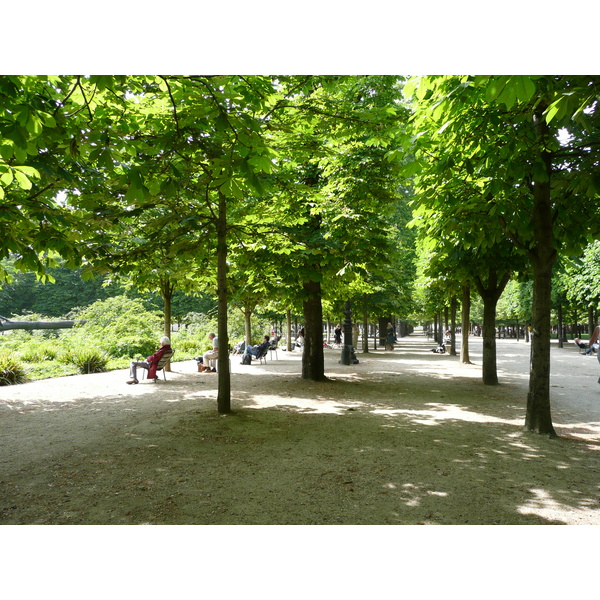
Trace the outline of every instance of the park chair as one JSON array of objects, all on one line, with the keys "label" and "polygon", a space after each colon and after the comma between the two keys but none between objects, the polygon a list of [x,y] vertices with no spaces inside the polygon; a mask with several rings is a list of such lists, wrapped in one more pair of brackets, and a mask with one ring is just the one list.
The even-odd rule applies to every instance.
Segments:
[{"label": "park chair", "polygon": [[278,359],[277,351],[278,345],[278,341],[276,338],[275,340],[271,340],[268,350],[269,350],[271,361],[272,359],[272,353],[275,352],[277,361]]},{"label": "park chair", "polygon": [[270,345],[269,345],[258,355],[256,357],[260,364],[262,364],[266,365],[267,355],[269,351],[270,347]]},{"label": "park chair", "polygon": [[[162,356],[157,366],[157,373],[162,369],[164,381],[166,381],[166,376],[164,367],[166,366],[174,354],[174,350],[166,351]],[[155,377],[153,381],[156,383],[159,377]]]}]

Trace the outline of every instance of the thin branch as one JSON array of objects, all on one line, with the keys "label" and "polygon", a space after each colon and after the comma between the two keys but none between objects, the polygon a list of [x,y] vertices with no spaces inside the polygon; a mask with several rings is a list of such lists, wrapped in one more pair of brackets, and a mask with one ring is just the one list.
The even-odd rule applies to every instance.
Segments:
[{"label": "thin branch", "polygon": [[168,93],[173,107],[174,118],[176,125],[176,129],[179,134],[180,128],[177,110],[176,103],[172,93],[171,87],[168,80],[166,76],[158,76],[163,80],[167,86]]}]

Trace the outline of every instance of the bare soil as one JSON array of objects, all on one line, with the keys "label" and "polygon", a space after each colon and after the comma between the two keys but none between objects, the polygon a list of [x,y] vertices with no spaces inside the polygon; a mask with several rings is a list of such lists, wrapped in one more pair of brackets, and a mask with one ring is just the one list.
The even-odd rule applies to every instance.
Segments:
[{"label": "bare soil", "polygon": [[216,374],[197,374],[195,361],[174,363],[166,381],[126,385],[127,371],[59,378],[0,388],[0,524],[370,524],[374,525],[407,524],[600,524],[600,368],[595,357],[581,356],[574,345],[552,349],[552,410],[557,439],[523,431],[530,347],[523,341],[498,340],[499,387],[481,384],[481,339],[470,339],[471,365],[461,365],[457,356],[432,354],[433,344],[420,334],[400,339],[395,350],[358,353],[359,365],[339,365],[340,350],[326,350],[326,383],[301,381],[301,355],[280,350],[265,365],[242,366],[238,357],[232,357],[232,414],[219,415],[216,405]]}]

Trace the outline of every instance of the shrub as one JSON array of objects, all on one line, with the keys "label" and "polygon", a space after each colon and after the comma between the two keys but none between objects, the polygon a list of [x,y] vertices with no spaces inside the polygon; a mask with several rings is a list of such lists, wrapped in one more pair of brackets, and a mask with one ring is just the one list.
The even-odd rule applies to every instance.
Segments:
[{"label": "shrub", "polygon": [[58,353],[57,349],[55,344],[46,344],[35,341],[28,342],[19,348],[18,355],[20,359],[26,362],[42,362],[55,359]]},{"label": "shrub", "polygon": [[0,386],[5,385],[10,385],[22,383],[26,382],[26,373],[24,368],[21,363],[10,354],[0,353]]},{"label": "shrub", "polygon": [[70,354],[70,362],[74,364],[80,373],[85,374],[102,372],[106,371],[106,367],[110,357],[106,352],[93,348],[84,348],[73,350]]},{"label": "shrub", "polygon": [[131,358],[138,356],[146,357],[155,352],[158,346],[162,328],[162,319],[157,313],[146,310],[141,301],[130,299],[124,296],[120,296],[98,301],[81,311],[78,318],[86,322],[72,330],[71,339],[75,345],[89,345],[93,344],[96,348],[100,348],[114,357],[125,356]]}]

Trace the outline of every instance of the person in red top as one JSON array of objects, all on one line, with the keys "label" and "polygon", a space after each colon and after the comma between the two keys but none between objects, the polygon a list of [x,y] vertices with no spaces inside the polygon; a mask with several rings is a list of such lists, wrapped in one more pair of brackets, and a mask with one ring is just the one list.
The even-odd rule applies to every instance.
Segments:
[{"label": "person in red top", "polygon": [[130,361],[130,380],[125,383],[130,384],[138,384],[139,382],[137,378],[137,368],[142,368],[147,370],[147,379],[155,379],[157,371],[157,366],[164,353],[168,351],[172,351],[170,344],[170,340],[166,335],[160,339],[161,348],[156,352],[144,361]]}]

